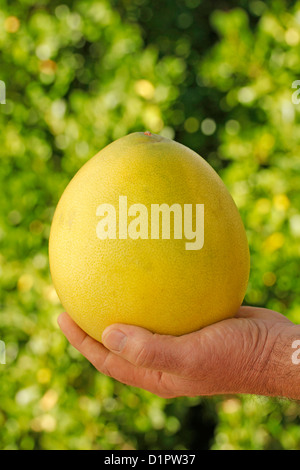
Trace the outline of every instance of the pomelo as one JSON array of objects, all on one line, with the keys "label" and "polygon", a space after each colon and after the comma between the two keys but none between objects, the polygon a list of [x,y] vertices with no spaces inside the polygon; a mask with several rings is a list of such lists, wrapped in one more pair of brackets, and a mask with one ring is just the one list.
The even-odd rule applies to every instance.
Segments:
[{"label": "pomelo", "polygon": [[136,132],[113,142],[88,161],[77,173],[66,188],[57,206],[51,228],[49,247],[51,276],[59,297],[65,309],[79,326],[92,337],[100,341],[102,333],[108,325],[118,322],[140,326],[161,334],[182,335],[235,315],[244,298],[249,274],[249,250],[244,227],[236,205],[221,179],[206,161],[189,148],[161,136]]}]

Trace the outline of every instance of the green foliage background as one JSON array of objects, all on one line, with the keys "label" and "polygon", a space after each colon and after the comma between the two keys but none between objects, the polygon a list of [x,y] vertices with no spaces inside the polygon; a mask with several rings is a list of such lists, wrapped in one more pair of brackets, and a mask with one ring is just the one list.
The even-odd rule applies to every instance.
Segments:
[{"label": "green foliage background", "polygon": [[292,103],[292,82],[300,78],[300,2],[282,1],[206,0],[78,0],[61,2],[57,0],[0,0],[0,79],[6,83],[7,101],[0,108],[0,208],[0,339],[6,342],[6,365],[0,365],[0,449],[300,449],[300,407],[296,402],[247,396],[164,400],[149,393],[122,385],[100,374],[67,343],[57,326],[56,319],[62,309],[52,285],[49,272],[47,248],[51,219],[60,195],[75,172],[102,147],[125,134],[139,130],[148,130],[176,139],[201,154],[221,175],[238,205],[247,230],[252,260],[251,275],[245,303],[275,309],[300,323],[300,243],[300,106]]}]

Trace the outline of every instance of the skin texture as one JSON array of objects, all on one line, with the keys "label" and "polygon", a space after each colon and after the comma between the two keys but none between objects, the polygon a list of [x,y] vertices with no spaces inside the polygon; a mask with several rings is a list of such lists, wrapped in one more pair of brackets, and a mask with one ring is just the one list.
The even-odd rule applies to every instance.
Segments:
[{"label": "skin texture", "polygon": [[93,364],[98,371],[126,384],[144,389],[165,398],[171,398],[181,396],[206,396],[224,394],[253,394],[300,399],[300,380],[299,367],[292,362],[293,349],[292,345],[295,340],[300,340],[300,327],[295,325],[280,313],[270,310],[252,307],[241,307],[236,317],[219,322],[192,333],[177,337],[173,336],[154,334],[140,327],[122,324],[110,325],[102,335],[102,344],[89,336],[75,323],[67,313],[61,314],[58,320],[59,325],[69,342]]}]

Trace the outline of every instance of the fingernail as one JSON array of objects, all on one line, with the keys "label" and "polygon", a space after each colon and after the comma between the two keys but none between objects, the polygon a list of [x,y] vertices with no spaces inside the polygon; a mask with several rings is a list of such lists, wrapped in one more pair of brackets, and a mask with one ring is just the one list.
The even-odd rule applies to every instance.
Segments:
[{"label": "fingernail", "polygon": [[119,330],[113,330],[105,334],[105,332],[102,338],[102,339],[104,346],[113,351],[117,352],[121,352],[125,345],[127,338],[127,336]]}]

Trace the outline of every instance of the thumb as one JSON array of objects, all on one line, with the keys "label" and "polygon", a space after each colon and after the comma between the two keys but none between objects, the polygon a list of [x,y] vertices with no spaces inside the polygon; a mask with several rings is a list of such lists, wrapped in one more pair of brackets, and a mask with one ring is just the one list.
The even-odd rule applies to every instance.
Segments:
[{"label": "thumb", "polygon": [[193,351],[193,342],[188,338],[192,335],[186,335],[178,337],[165,335],[154,334],[147,330],[140,327],[121,324],[115,324],[106,328],[102,336],[102,341],[105,347],[114,353],[122,357],[135,366],[153,369],[176,374],[180,374],[191,366],[192,360],[195,354]]}]

